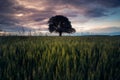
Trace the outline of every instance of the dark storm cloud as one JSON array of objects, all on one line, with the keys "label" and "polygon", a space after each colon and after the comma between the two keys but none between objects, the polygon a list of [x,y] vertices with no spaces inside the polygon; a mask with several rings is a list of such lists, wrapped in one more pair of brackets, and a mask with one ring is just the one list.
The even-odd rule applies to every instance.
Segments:
[{"label": "dark storm cloud", "polygon": [[[97,18],[101,17],[108,16],[109,10],[113,10],[111,9],[120,7],[120,0],[0,0],[0,24],[3,25],[11,25],[15,26],[13,28],[18,25],[20,25],[20,27],[26,24],[33,24],[37,25],[37,26],[46,24],[47,23],[46,19],[50,18],[51,16],[58,15],[64,15],[71,18],[71,19],[75,19],[75,18],[79,17],[78,15],[81,15],[87,18]],[[17,14],[23,14],[23,16],[14,16]],[[81,18],[81,16],[79,21],[85,21]],[[41,7],[44,7],[43,10],[40,10]],[[43,4],[38,3],[40,2],[43,2]],[[18,3],[21,2],[21,4]],[[83,12],[80,11],[83,10]],[[28,28],[29,26],[29,25],[27,26]],[[30,25],[32,26],[34,26],[34,25]],[[68,10],[63,10],[66,9]]]},{"label": "dark storm cloud", "polygon": [[48,11],[50,10],[46,11],[39,11],[28,17],[29,19],[39,22],[40,21],[44,21],[42,20],[47,19],[51,16],[56,14],[55,13],[54,11]]},{"label": "dark storm cloud", "polygon": [[[43,20],[45,18],[37,17],[41,15],[35,15],[41,12],[39,12],[39,11],[34,9],[26,8],[20,5],[14,0],[0,0],[0,29],[6,30],[5,29],[9,31],[11,29],[12,30],[16,30],[14,31],[18,30],[16,29],[21,30],[21,28],[25,23],[26,25],[29,20],[29,24],[31,21],[38,21],[38,19],[41,20],[39,19]],[[23,17],[24,18],[20,17],[15,17],[20,13],[27,14],[32,13],[32,15],[28,15]],[[27,29],[29,28],[24,28]]]},{"label": "dark storm cloud", "polygon": [[57,1],[53,0],[49,0],[48,3],[60,5],[67,5],[72,6],[79,10],[80,8],[81,10],[81,7],[85,9],[86,9],[85,14],[86,15],[92,17],[100,17],[108,15],[109,14],[104,14],[109,11],[108,10],[108,9],[112,9],[115,8],[120,7],[120,0],[55,0]]},{"label": "dark storm cloud", "polygon": [[98,0],[96,1],[99,5],[100,4],[108,8],[113,8],[120,7],[120,0]]},{"label": "dark storm cloud", "polygon": [[[24,6],[16,5],[18,3],[14,0],[0,0],[0,18],[1,16],[0,23],[1,23],[5,22],[6,24],[5,20],[12,21],[14,22],[14,18],[10,15],[14,15],[12,14],[19,12],[26,13],[30,14],[28,13],[33,13],[33,15],[29,16],[32,20],[32,18],[36,21],[40,21],[44,19],[43,17],[45,17],[46,20],[46,17],[49,17],[56,14],[55,12],[57,12],[55,11],[60,9],[59,5],[60,6],[66,6],[64,5],[72,6],[79,10],[80,8],[81,10],[80,6],[81,7],[86,9],[85,14],[85,16],[94,17],[100,17],[108,15],[104,13],[108,12],[107,11],[106,7],[107,8],[111,8],[120,7],[120,0],[43,0],[48,4],[44,5],[41,5],[46,7],[47,6],[49,7],[45,9],[47,10],[41,12],[37,10],[23,7]],[[69,16],[70,17],[76,17],[78,13],[72,12],[70,13],[64,13],[64,14]],[[36,1],[40,1],[42,0],[38,0]],[[61,8],[62,9],[64,7]],[[36,3],[37,5],[37,2]]]},{"label": "dark storm cloud", "polygon": [[107,10],[100,8],[95,8],[97,9],[93,9],[86,11],[86,12],[85,16],[92,17],[98,17],[109,16],[105,13],[107,13]]},{"label": "dark storm cloud", "polygon": [[[101,5],[108,8],[120,7],[120,0],[57,0],[56,3],[58,2],[61,3],[65,4],[63,3],[68,4],[66,3],[71,4],[75,6],[77,5],[78,6],[86,6],[90,4],[94,4],[92,5],[96,4]],[[53,1],[55,0],[50,0]]]},{"label": "dark storm cloud", "polygon": [[0,0],[0,13],[13,13],[14,11],[14,0]]},{"label": "dark storm cloud", "polygon": [[56,14],[54,10],[41,10],[43,11],[40,10],[30,8],[20,7],[18,8],[19,12],[25,14],[21,17],[19,17],[19,22],[23,24],[24,25],[25,23],[25,25],[29,24],[33,24],[31,25],[25,26],[31,28],[35,26],[39,26],[39,28],[44,28],[40,25],[44,25],[47,24],[47,21],[44,21],[49,18],[50,18],[50,17],[55,15]]},{"label": "dark storm cloud", "polygon": [[0,24],[9,25],[15,25],[15,23],[18,23],[17,19],[14,18],[10,15],[0,15]]},{"label": "dark storm cloud", "polygon": [[16,10],[15,7],[16,7],[15,4],[16,2],[13,0],[0,0],[0,24],[7,25],[15,25],[15,23],[18,23],[17,19],[14,18],[13,15]]}]

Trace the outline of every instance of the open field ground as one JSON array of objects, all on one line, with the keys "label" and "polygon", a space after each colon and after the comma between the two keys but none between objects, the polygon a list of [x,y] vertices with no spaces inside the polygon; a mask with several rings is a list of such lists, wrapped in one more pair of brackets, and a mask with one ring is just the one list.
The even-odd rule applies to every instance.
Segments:
[{"label": "open field ground", "polygon": [[119,80],[120,78],[120,37],[0,37],[0,80]]}]

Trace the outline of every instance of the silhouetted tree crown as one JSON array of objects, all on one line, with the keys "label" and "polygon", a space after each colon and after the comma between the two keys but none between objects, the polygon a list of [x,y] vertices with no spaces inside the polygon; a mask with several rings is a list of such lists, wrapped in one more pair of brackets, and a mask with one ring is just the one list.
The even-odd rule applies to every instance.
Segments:
[{"label": "silhouetted tree crown", "polygon": [[49,30],[51,33],[54,32],[58,32],[60,37],[61,35],[62,37],[62,33],[74,33],[75,31],[74,27],[73,29],[71,23],[68,19],[67,17],[61,15],[57,15],[52,17],[51,17],[48,22],[49,26]]}]

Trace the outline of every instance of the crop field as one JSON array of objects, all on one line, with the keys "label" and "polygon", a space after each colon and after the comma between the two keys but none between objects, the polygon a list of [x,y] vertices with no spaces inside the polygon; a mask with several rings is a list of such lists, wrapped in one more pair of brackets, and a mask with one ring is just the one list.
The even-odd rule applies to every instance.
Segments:
[{"label": "crop field", "polygon": [[0,37],[0,80],[120,80],[120,37],[101,37],[103,36],[95,37],[19,37],[15,36],[13,37],[11,36],[7,37],[3,36],[5,37]]}]

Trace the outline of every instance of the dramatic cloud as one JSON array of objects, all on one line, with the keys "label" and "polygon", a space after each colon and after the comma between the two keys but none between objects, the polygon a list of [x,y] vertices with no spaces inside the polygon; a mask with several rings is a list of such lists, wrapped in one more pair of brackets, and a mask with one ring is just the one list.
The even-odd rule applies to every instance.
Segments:
[{"label": "dramatic cloud", "polygon": [[14,8],[15,4],[14,6],[15,2],[14,0],[10,1],[12,0],[0,0],[0,5],[1,3],[0,7],[0,11],[1,9],[0,13],[13,13],[15,11]]},{"label": "dramatic cloud", "polygon": [[[10,24],[14,23],[14,18],[13,20],[12,14],[13,14],[15,10],[14,9],[14,3],[10,0],[0,0],[0,5],[1,3],[0,8],[0,24]],[[12,21],[13,21],[13,22],[12,23]]]},{"label": "dramatic cloud", "polygon": [[[24,27],[26,29],[31,29],[46,30],[47,28],[47,22],[50,17],[56,15],[62,15],[66,16],[71,20],[74,27],[77,28],[83,24],[84,23],[86,23],[85,26],[86,24],[88,25],[92,25],[90,23],[88,24],[87,22],[97,18],[102,19],[100,18],[108,17],[114,15],[116,15],[116,13],[113,14],[114,9],[120,8],[120,0],[0,0],[0,29],[3,29],[3,27],[7,27],[6,31],[7,30],[9,29],[13,30],[13,31],[17,29],[21,29],[21,27]],[[119,15],[118,17],[120,17]],[[101,19],[100,21],[102,21]]]},{"label": "dramatic cloud", "polygon": [[[10,29],[12,29],[12,28],[8,26],[15,26],[19,24],[20,22],[18,18],[15,17],[18,15],[19,11],[17,8],[22,7],[16,4],[18,3],[14,0],[0,0],[0,28],[4,26],[6,26]],[[16,16],[16,14],[17,14],[17,15]]]}]

